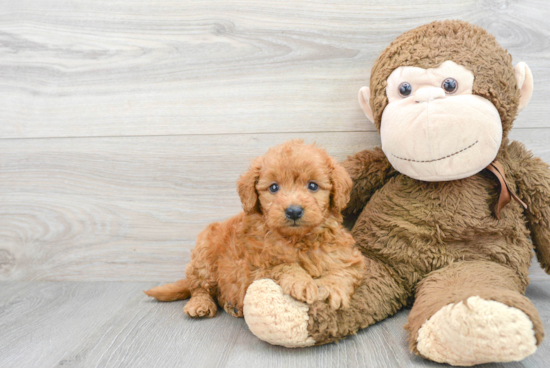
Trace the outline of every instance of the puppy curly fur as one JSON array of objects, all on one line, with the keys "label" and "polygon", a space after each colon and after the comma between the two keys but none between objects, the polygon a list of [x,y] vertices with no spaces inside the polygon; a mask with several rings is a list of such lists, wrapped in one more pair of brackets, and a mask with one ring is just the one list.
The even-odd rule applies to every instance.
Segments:
[{"label": "puppy curly fur", "polygon": [[[240,177],[238,184],[238,192],[243,205],[243,212],[223,222],[211,224],[198,236],[196,246],[186,270],[186,279],[154,288],[144,293],[161,301],[170,301],[192,297],[183,310],[191,317],[213,317],[217,310],[214,300],[233,316],[242,317],[244,296],[249,285],[257,279],[270,278],[279,283],[285,293],[307,303],[326,300],[333,309],[346,308],[365,271],[365,260],[355,247],[353,237],[343,228],[341,212],[349,200],[352,182],[346,171],[322,149],[295,140],[270,149],[265,156],[255,159],[249,171]],[[303,215],[297,220],[288,219],[285,211],[290,205],[303,207]],[[310,182],[318,184],[318,190],[307,189]],[[269,188],[275,182],[279,188],[275,194]]]}]

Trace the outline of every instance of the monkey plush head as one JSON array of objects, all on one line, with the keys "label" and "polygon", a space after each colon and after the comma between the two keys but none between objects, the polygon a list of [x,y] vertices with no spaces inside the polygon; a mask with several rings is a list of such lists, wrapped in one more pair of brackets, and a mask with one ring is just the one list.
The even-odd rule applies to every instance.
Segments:
[{"label": "monkey plush head", "polygon": [[383,151],[394,168],[400,172],[415,179],[426,181],[446,181],[464,178],[478,173],[494,160],[519,111],[526,106],[532,96],[533,82],[531,71],[525,63],[519,63],[513,68],[511,56],[496,41],[494,37],[481,28],[463,21],[437,21],[409,31],[399,37],[379,56],[371,71],[370,87],[363,87],[359,92],[359,101],[366,115],[375,125],[380,132]]}]

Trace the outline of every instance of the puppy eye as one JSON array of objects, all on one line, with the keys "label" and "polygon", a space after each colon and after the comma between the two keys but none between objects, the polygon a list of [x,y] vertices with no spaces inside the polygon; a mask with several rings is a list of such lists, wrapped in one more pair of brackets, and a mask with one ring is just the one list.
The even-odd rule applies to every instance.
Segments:
[{"label": "puppy eye", "polygon": [[269,190],[271,193],[275,193],[278,192],[279,188],[278,184],[276,183],[274,183],[270,185]]},{"label": "puppy eye", "polygon": [[398,88],[399,94],[403,97],[407,97],[411,94],[412,90],[412,88],[411,84],[407,82],[404,82],[400,84]]},{"label": "puppy eye", "polygon": [[455,92],[458,88],[458,83],[455,79],[451,78],[448,78],[444,80],[442,84],[442,88],[444,89],[447,94],[451,94]]},{"label": "puppy eye", "polygon": [[313,192],[317,192],[319,188],[318,184],[317,184],[314,182],[309,182],[308,185],[308,190],[312,191]]}]

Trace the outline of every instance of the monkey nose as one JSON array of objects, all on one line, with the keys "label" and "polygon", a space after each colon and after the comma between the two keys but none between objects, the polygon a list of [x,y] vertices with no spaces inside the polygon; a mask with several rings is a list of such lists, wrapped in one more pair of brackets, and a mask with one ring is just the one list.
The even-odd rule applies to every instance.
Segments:
[{"label": "monkey nose", "polygon": [[445,92],[442,88],[436,87],[424,87],[419,89],[415,92],[414,99],[417,102],[429,102],[439,98],[444,98],[445,96]]}]

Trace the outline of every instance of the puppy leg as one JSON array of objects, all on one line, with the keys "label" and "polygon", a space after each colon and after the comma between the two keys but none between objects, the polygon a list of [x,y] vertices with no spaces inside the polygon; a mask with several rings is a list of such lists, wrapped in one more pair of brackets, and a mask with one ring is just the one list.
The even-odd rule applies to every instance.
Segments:
[{"label": "puppy leg", "polygon": [[353,249],[346,256],[339,259],[330,259],[335,264],[329,273],[315,280],[315,282],[319,289],[319,299],[324,300],[328,298],[329,305],[334,309],[345,308],[349,307],[351,299],[356,289],[359,285],[364,275],[366,267],[364,258],[357,249]]},{"label": "puppy leg", "polygon": [[215,316],[217,311],[217,307],[212,297],[205,289],[200,288],[192,291],[191,294],[191,299],[187,303],[184,308],[184,312],[188,315],[193,318],[199,318],[206,317],[210,318]]},{"label": "puppy leg", "polygon": [[270,278],[279,283],[284,293],[289,295],[298,300],[311,304],[318,300],[318,288],[313,279],[301,266],[296,263],[285,264],[274,267],[268,271],[261,278]]},{"label": "puppy leg", "polygon": [[357,281],[351,278],[343,272],[341,275],[333,274],[316,279],[315,282],[319,289],[319,300],[327,300],[331,308],[336,309],[349,307],[350,302],[358,283]]},{"label": "puppy leg", "polygon": [[184,308],[184,312],[193,318],[214,317],[217,311],[217,307],[212,296],[217,296],[219,277],[217,270],[220,248],[223,242],[225,225],[218,223],[213,223],[200,233],[197,238],[196,245],[191,254],[191,261],[187,266],[185,271],[191,295],[191,299],[187,303]]},{"label": "puppy leg", "polygon": [[234,305],[230,302],[228,302],[224,304],[224,308],[225,312],[234,317],[241,318],[239,317],[243,317],[243,312],[242,305],[239,309],[239,307]]}]

